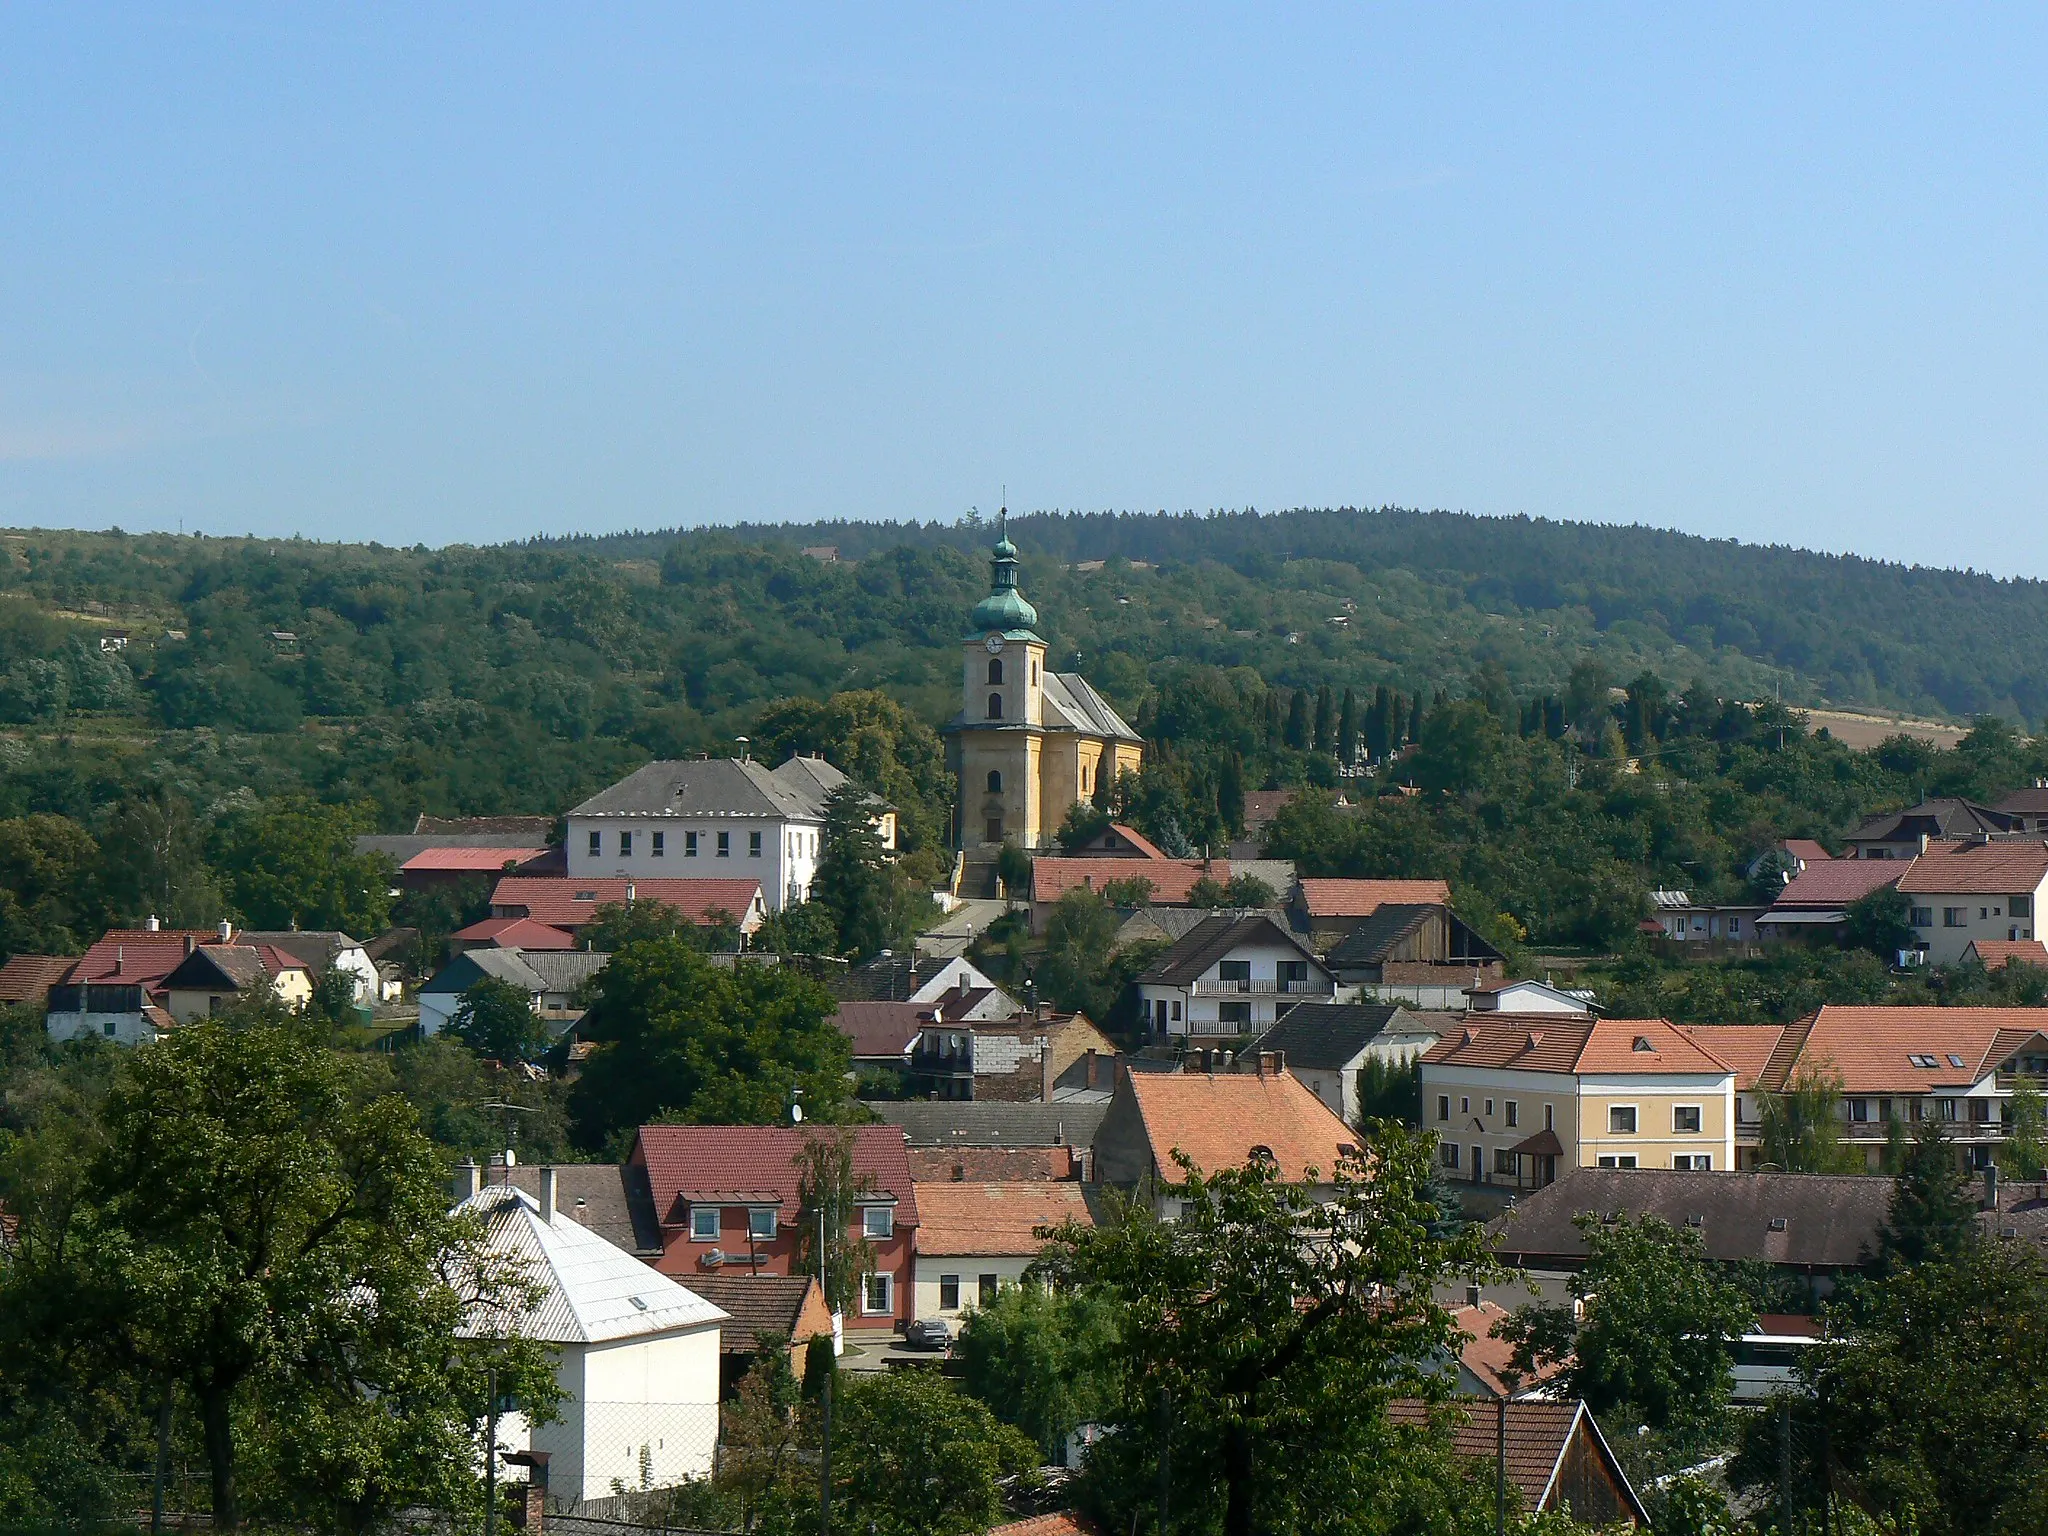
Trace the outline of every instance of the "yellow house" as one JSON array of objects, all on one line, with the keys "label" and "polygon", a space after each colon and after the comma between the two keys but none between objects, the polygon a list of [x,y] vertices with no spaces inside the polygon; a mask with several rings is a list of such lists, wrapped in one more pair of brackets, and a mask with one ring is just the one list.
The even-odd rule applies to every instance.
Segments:
[{"label": "yellow house", "polygon": [[266,987],[287,1006],[296,1009],[304,1006],[313,996],[312,976],[304,963],[270,944],[194,944],[158,987],[166,1009],[179,1024],[208,1016],[243,996],[256,994]]},{"label": "yellow house", "polygon": [[1689,1033],[1667,1021],[1486,1015],[1446,1034],[1422,1059],[1423,1120],[1439,1137],[1444,1170],[1472,1182],[1536,1189],[1553,1181],[1561,1169],[1585,1167],[1729,1170],[1735,1167],[1736,1069]]},{"label": "yellow house", "polygon": [[959,839],[962,849],[992,854],[1008,841],[1028,850],[1048,845],[1072,806],[1142,763],[1142,739],[1078,673],[1055,673],[1046,666],[1047,643],[1037,632],[1038,613],[1017,588],[1017,548],[1007,539],[1005,510],[991,558],[992,590],[972,611],[962,647],[962,711],[946,728],[951,763],[958,775]]}]

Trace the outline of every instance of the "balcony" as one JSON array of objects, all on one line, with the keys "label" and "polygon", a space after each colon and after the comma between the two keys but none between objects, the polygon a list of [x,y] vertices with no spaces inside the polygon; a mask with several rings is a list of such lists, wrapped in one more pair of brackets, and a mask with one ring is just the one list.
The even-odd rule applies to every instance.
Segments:
[{"label": "balcony", "polygon": [[1235,981],[1197,980],[1192,991],[1196,997],[1229,998],[1252,995],[1277,995],[1315,997],[1328,997],[1334,995],[1334,982],[1312,979],[1284,981],[1269,977]]}]

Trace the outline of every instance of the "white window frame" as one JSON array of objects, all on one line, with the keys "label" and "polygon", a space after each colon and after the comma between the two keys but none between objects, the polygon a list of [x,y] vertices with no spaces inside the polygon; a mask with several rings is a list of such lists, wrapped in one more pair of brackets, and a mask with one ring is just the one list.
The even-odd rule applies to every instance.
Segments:
[{"label": "white window frame", "polygon": [[[885,1271],[874,1271],[863,1278],[861,1296],[861,1309],[864,1316],[894,1315],[893,1276]],[[881,1305],[875,1305],[878,1287]]]},{"label": "white window frame", "polygon": [[[1640,1118],[1639,1105],[1632,1104],[1613,1104],[1609,1106],[1608,1135],[1639,1135]],[[1617,1118],[1625,1112],[1628,1117],[1628,1126],[1624,1129],[1617,1122]]]},{"label": "white window frame", "polygon": [[[773,1207],[750,1207],[748,1214],[749,1238],[756,1242],[774,1241],[778,1224],[778,1211]],[[761,1230],[765,1219],[766,1230]]]},{"label": "white window frame", "polygon": [[657,830],[650,833],[651,843],[651,856],[657,858],[665,857],[665,832]]},{"label": "white window frame", "polygon": [[602,857],[602,832],[598,830],[593,830],[588,833],[587,845],[589,857]]},{"label": "white window frame", "polygon": [[1713,1171],[1712,1154],[1704,1153],[1682,1154],[1674,1154],[1673,1165],[1674,1171]]},{"label": "white window frame", "polygon": [[684,856],[688,858],[696,858],[699,854],[699,832],[692,830],[684,832]]},{"label": "white window frame", "polygon": [[[690,1233],[692,1242],[715,1242],[719,1240],[722,1217],[721,1207],[692,1205],[690,1209]],[[703,1230],[707,1216],[709,1229],[708,1233]]]},{"label": "white window frame", "polygon": [[886,1241],[893,1238],[893,1205],[867,1205],[862,1208],[862,1232],[866,1241]]},{"label": "white window frame", "polygon": [[[1704,1117],[1703,1104],[1673,1104],[1672,1109],[1672,1126],[1674,1135],[1694,1135],[1703,1133]],[[1679,1116],[1690,1111],[1696,1122],[1689,1131],[1680,1125]]]},{"label": "white window frame", "polygon": [[1638,1167],[1636,1154],[1604,1154],[1597,1157],[1597,1166],[1604,1169],[1632,1170]]},{"label": "white window frame", "polygon": [[759,831],[750,831],[749,836],[749,842],[748,857],[753,858],[758,858],[762,856],[763,842],[763,834]]}]

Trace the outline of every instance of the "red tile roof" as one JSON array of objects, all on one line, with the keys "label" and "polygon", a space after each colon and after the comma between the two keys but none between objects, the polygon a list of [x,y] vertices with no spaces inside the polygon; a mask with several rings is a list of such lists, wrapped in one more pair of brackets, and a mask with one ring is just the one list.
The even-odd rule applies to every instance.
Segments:
[{"label": "red tile roof", "polygon": [[877,1001],[841,1001],[832,1022],[848,1037],[855,1058],[900,1057],[915,1040],[931,1012],[929,1005],[901,1002]]},{"label": "red tile roof", "polygon": [[[638,1131],[633,1158],[645,1166],[659,1219],[669,1227],[684,1223],[688,1201],[717,1199],[723,1196],[779,1199],[789,1219],[797,1207],[799,1178],[796,1160],[812,1131],[782,1127],[708,1125],[704,1126],[644,1126]],[[853,1126],[853,1171],[877,1193],[894,1196],[896,1225],[917,1225],[917,1198],[908,1165],[904,1132],[897,1126]],[[837,1128],[819,1126],[817,1134],[835,1135]]]},{"label": "red tile roof", "polygon": [[1688,1032],[1718,1058],[1727,1062],[1735,1070],[1737,1090],[1749,1090],[1756,1087],[1785,1033],[1785,1027],[1778,1025],[1686,1025]]},{"label": "red tile roof", "polygon": [[1306,911],[1313,917],[1368,918],[1383,904],[1426,905],[1448,905],[1451,899],[1449,884],[1443,880],[1315,878],[1298,881]]},{"label": "red tile roof", "polygon": [[221,940],[217,928],[185,930],[110,930],[73,964],[64,979],[71,983],[120,983],[154,985],[185,959],[187,938],[196,946],[216,944]]},{"label": "red tile roof", "polygon": [[[1989,969],[1997,969],[2010,964],[2020,964],[2048,967],[2048,943],[2038,939],[2026,940],[2001,940],[1975,939],[1966,950],[1966,958],[1973,949],[1978,960]],[[5,972],[0,970],[0,984],[4,984]]]},{"label": "red tile roof", "polygon": [[554,927],[572,930],[594,923],[598,907],[626,902],[628,886],[634,887],[634,899],[668,905],[699,926],[713,926],[712,912],[723,911],[745,925],[762,897],[760,882],[746,879],[629,879],[625,877],[547,877],[505,876],[498,881],[491,898],[493,909],[502,915],[523,915]]},{"label": "red tile roof", "polygon": [[[1507,1404],[1505,1474],[1530,1511],[1543,1509],[1551,1495],[1567,1449],[1584,1416],[1587,1434],[1598,1436],[1589,1412],[1582,1402],[1548,1402],[1523,1400]],[[1497,1407],[1491,1403],[1451,1403],[1454,1450],[1462,1458],[1491,1465],[1498,1455]],[[1398,1423],[1418,1426],[1428,1421],[1429,1408],[1419,1401],[1398,1400],[1388,1405],[1388,1415]],[[1625,1475],[1603,1439],[1596,1443],[1611,1475],[1621,1487],[1628,1488]],[[1642,1505],[1636,1501],[1630,1514],[1635,1523],[1643,1523]]]},{"label": "red tile roof", "polygon": [[916,1247],[920,1256],[1035,1256],[1045,1247],[1046,1239],[1036,1235],[1040,1229],[1057,1227],[1071,1221],[1090,1227],[1094,1223],[1079,1182],[1033,1182],[956,1183],[951,1181],[918,1185],[920,1221]]},{"label": "red tile roof", "polygon": [[1295,797],[1296,792],[1292,790],[1261,791],[1246,791],[1243,798],[1243,815],[1247,826],[1271,822]]},{"label": "red tile roof", "polygon": [[526,917],[486,918],[461,930],[451,936],[454,940],[474,945],[492,945],[502,948],[541,950],[569,950],[578,947],[573,934]]},{"label": "red tile roof", "polygon": [[1170,1184],[1180,1177],[1172,1154],[1184,1151],[1202,1174],[1245,1165],[1259,1146],[1271,1152],[1283,1180],[1302,1183],[1312,1171],[1327,1181],[1360,1136],[1289,1072],[1265,1074],[1130,1073],[1125,1079],[1135,1100],[1161,1177]]},{"label": "red tile roof", "polygon": [[1186,902],[1191,890],[1205,875],[1218,883],[1227,883],[1231,877],[1229,861],[1220,859],[1210,861],[1133,858],[1068,857],[1040,857],[1032,859],[1032,895],[1035,903],[1056,902],[1072,889],[1087,888],[1100,892],[1110,881],[1140,879],[1152,882],[1152,902],[1163,905],[1180,905]]},{"label": "red tile roof", "polygon": [[1972,1087],[2035,1035],[2048,1029],[2048,1008],[1906,1007],[1827,1005],[1816,1014],[1795,1068],[1830,1069],[1840,1077],[1844,1094],[1911,1094]]},{"label": "red tile roof", "polygon": [[1141,856],[1154,860],[1163,860],[1169,856],[1135,829],[1123,823],[1113,823],[1111,829],[1138,851]]},{"label": "red tile roof", "polygon": [[2005,895],[2035,892],[2048,877],[2048,841],[2014,838],[1978,844],[1960,843],[1932,844],[1912,861],[1898,888],[1915,895]]},{"label": "red tile roof", "polygon": [[1428,1063],[1574,1074],[1674,1073],[1717,1076],[1738,1070],[1685,1030],[1664,1020],[1582,1020],[1568,1016],[1495,1018],[1480,1015],[1468,1017],[1464,1027],[1447,1033],[1422,1059]]},{"label": "red tile roof", "polygon": [[1098,1528],[1082,1516],[1069,1510],[1034,1516],[988,1528],[987,1536],[1100,1536]]},{"label": "red tile roof", "polygon": [[921,1190],[934,1183],[1004,1183],[1069,1180],[1079,1175],[1072,1145],[1031,1147],[910,1147],[908,1155],[912,1177]]},{"label": "red tile roof", "polygon": [[1833,857],[1818,841],[1810,839],[1787,838],[1782,845],[1785,851],[1795,857],[1809,864],[1833,861]]},{"label": "red tile roof", "polygon": [[508,864],[517,865],[545,855],[549,850],[544,847],[522,848],[472,847],[430,847],[410,856],[400,867],[404,873],[438,872],[456,873],[463,872],[498,873]]},{"label": "red tile roof", "polygon": [[16,954],[0,967],[0,1003],[40,1003],[46,998],[49,988],[60,982],[77,957],[24,954]]},{"label": "red tile roof", "polygon": [[1906,862],[1891,860],[1829,860],[1808,866],[1779,892],[1773,904],[1774,909],[1837,909],[1901,879],[1908,868]]},{"label": "red tile roof", "polygon": [[[1511,1342],[1491,1336],[1493,1327],[1510,1313],[1498,1304],[1482,1300],[1479,1305],[1455,1309],[1452,1315],[1457,1329],[1471,1337],[1460,1348],[1461,1363],[1496,1397],[1511,1396],[1505,1377],[1511,1371],[1515,1347]],[[1564,1368],[1560,1363],[1518,1379],[1514,1391],[1519,1393],[1538,1386],[1561,1373]]]}]

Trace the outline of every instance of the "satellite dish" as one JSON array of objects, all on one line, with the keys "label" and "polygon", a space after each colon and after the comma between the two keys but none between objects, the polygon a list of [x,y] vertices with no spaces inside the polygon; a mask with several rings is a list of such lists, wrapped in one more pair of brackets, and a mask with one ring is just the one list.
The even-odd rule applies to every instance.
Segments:
[{"label": "satellite dish", "polygon": [[792,1104],[790,1111],[792,1122],[798,1124],[802,1122],[804,1117],[802,1104]]}]

